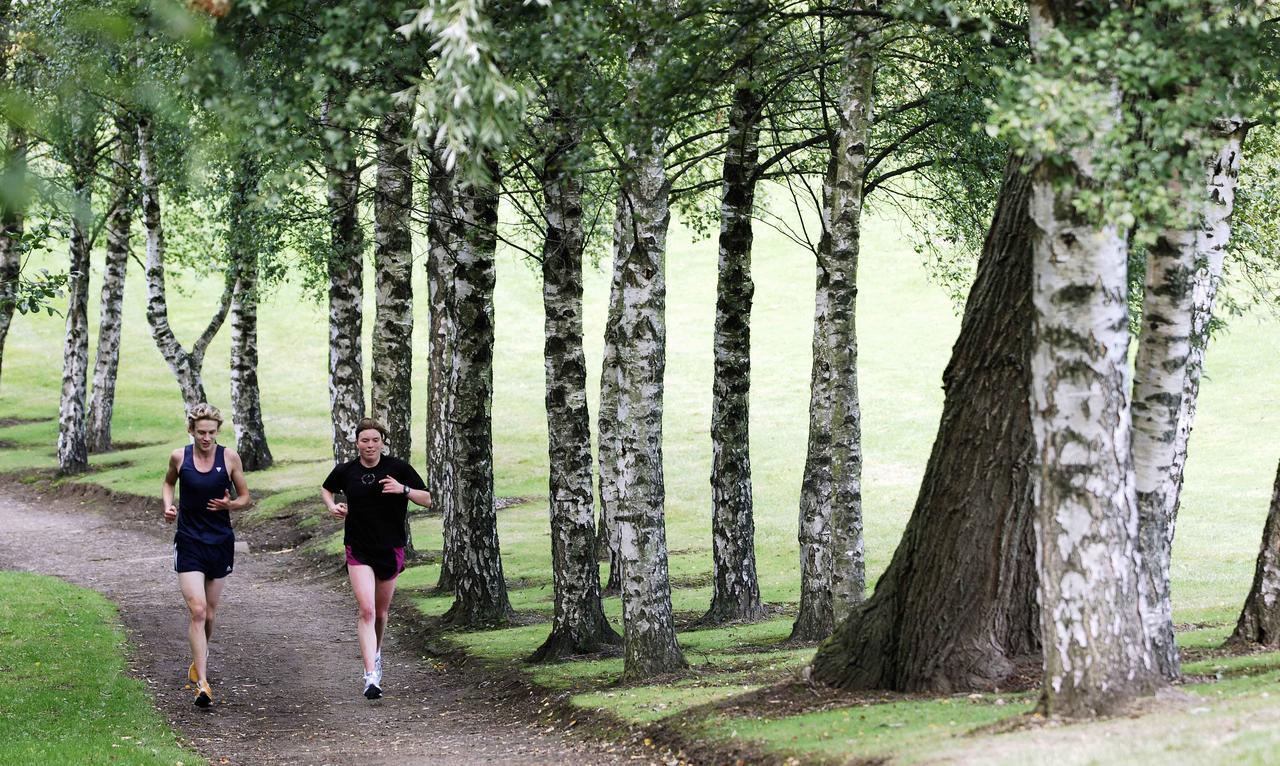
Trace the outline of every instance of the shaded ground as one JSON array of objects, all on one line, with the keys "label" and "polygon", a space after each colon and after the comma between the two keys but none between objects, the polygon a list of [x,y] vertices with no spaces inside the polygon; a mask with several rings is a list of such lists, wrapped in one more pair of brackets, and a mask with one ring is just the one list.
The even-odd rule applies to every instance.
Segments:
[{"label": "shaded ground", "polygon": [[419,654],[417,641],[393,618],[384,649],[384,699],[370,703],[361,696],[359,655],[354,635],[354,607],[348,591],[334,587],[334,578],[291,553],[239,554],[220,611],[210,659],[210,677],[217,703],[208,711],[195,708],[186,681],[185,613],[171,566],[171,528],[140,514],[127,503],[41,494],[37,487],[0,487],[0,568],[29,570],[55,575],[104,593],[118,605],[129,638],[131,671],[150,685],[159,712],[174,725],[181,739],[215,764],[508,764],[604,764],[649,762],[649,758],[567,734],[534,719],[523,706],[512,706],[479,675],[454,669]]}]

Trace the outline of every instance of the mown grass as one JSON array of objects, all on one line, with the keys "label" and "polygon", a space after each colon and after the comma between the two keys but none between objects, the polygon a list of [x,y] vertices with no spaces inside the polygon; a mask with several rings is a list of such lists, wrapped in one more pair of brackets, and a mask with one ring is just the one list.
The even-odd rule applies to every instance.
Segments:
[{"label": "mown grass", "polygon": [[[797,505],[806,434],[814,269],[811,256],[777,233],[760,226],[754,258],[752,442],[758,561],[763,598],[778,611],[760,625],[680,631],[692,667],[689,675],[652,685],[615,686],[622,660],[600,657],[536,668],[520,662],[545,638],[552,608],[549,539],[545,500],[547,467],[543,388],[540,287],[532,270],[510,251],[499,262],[493,416],[497,495],[529,499],[499,513],[499,529],[512,603],[533,625],[452,635],[452,640],[478,658],[570,695],[574,704],[607,710],[636,723],[685,720],[691,708],[792,678],[813,650],[777,646],[787,635],[798,589]],[[1186,646],[1212,647],[1225,636],[1248,586],[1280,445],[1280,326],[1267,314],[1235,318],[1209,350],[1172,566],[1177,621],[1208,626],[1183,635]],[[912,506],[942,407],[940,380],[959,321],[943,288],[930,284],[901,224],[882,217],[871,222],[863,238],[858,316],[865,469],[864,484],[868,569],[873,580],[885,567]],[[715,245],[676,225],[670,237],[665,439],[667,518],[674,606],[682,624],[690,624],[709,602],[711,339],[715,282]],[[271,493],[251,515],[270,516],[314,496],[329,462],[324,308],[287,283],[274,292],[262,310],[260,375],[268,436],[280,466],[249,477],[254,492]],[[1039,742],[1044,733],[963,738],[954,735],[1028,709],[1025,697],[914,700],[773,718],[707,719],[698,736],[749,738],[778,751],[837,758],[891,754],[906,760],[964,752],[971,742]],[[167,452],[185,440],[178,391],[147,333],[140,270],[129,271],[124,349],[115,431],[116,439],[148,445],[92,459],[99,470],[85,480],[155,498]],[[0,438],[19,447],[0,451],[0,471],[53,465],[62,321],[22,317],[10,336],[0,397],[0,416],[50,419],[0,429]],[[180,338],[189,341],[202,328],[221,285],[175,274],[171,311]],[[598,370],[608,285],[606,264],[586,276],[587,369]],[[1220,707],[1223,716],[1266,707],[1264,672],[1247,670],[1216,685],[1239,703]],[[451,599],[430,595],[439,568],[427,563],[405,572],[400,587],[429,616],[447,610]],[[226,332],[210,347],[205,384],[215,405],[228,403]],[[316,506],[295,517],[314,531],[323,550],[337,552],[336,526]],[[439,548],[439,519],[421,516],[414,521],[415,541],[423,549]],[[420,393],[414,409],[415,463],[422,466],[425,416]],[[419,331],[414,378],[417,393],[426,388],[425,340]],[[1133,755],[1133,742],[1107,751],[1105,742],[1086,751],[1101,759]],[[1248,757],[1252,733],[1226,751]],[[619,624],[620,603],[611,597],[605,611]],[[415,293],[425,295],[423,269],[416,268]],[[591,411],[596,412],[596,374],[589,381]],[[419,300],[415,320],[425,328],[426,306]],[[1196,726],[1215,717],[1196,713]]]},{"label": "mown grass", "polygon": [[151,707],[149,694],[141,682],[125,675],[124,640],[114,607],[98,593],[49,577],[17,572],[0,572],[0,763],[29,766],[102,763],[147,765],[203,763],[201,758],[177,745],[173,734]]}]

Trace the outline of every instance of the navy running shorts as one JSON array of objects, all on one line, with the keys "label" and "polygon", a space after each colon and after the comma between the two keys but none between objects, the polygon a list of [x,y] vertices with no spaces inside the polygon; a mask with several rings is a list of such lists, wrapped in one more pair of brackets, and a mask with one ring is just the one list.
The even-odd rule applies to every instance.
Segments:
[{"label": "navy running shorts", "polygon": [[186,572],[200,572],[210,579],[220,579],[230,574],[233,570],[234,558],[234,539],[223,543],[209,544],[183,537],[174,541],[174,571],[179,573]]}]

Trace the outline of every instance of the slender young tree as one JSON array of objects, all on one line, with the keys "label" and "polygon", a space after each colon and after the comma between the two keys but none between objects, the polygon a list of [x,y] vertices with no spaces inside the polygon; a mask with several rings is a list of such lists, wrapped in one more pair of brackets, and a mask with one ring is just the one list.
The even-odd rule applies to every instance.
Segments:
[{"label": "slender young tree", "polygon": [[817,254],[809,439],[800,499],[801,593],[800,608],[790,636],[796,640],[817,640],[829,636],[836,622],[864,599],[865,573],[861,502],[861,417],[857,383],[857,352],[855,326],[858,260],[868,139],[871,126],[871,100],[877,44],[870,24],[850,24],[834,131],[823,191],[822,235]]},{"label": "slender young tree", "polygon": [[160,185],[157,170],[154,166],[151,119],[145,116],[138,119],[137,153],[141,191],[142,218],[146,241],[146,278],[148,290],[147,318],[154,342],[176,378],[185,404],[189,407],[207,400],[203,384],[202,371],[205,354],[229,312],[234,283],[228,279],[217,309],[206,328],[188,351],[178,341],[169,323],[165,283],[165,247],[160,202]]},{"label": "slender young tree", "polygon": [[[457,253],[449,307],[450,321],[459,330],[455,338],[449,379],[450,415],[450,450],[456,554],[452,562],[455,600],[443,620],[454,625],[488,625],[506,622],[513,614],[507,594],[500,553],[493,482],[492,419],[495,258],[498,212],[496,180],[486,184],[475,183],[459,189],[458,203],[466,233]],[[499,174],[495,163],[489,163],[489,176],[495,180]]]},{"label": "slender young tree", "polygon": [[116,119],[117,135],[111,187],[111,207],[106,224],[107,245],[100,305],[99,333],[87,427],[88,450],[92,453],[106,452],[112,448],[111,427],[122,331],[124,286],[130,249],[130,233],[135,196],[134,189],[134,145],[136,141],[136,132],[130,119],[122,117]]},{"label": "slender young tree", "polygon": [[410,225],[413,209],[412,159],[408,140],[411,114],[410,104],[395,103],[380,120],[377,135],[377,164],[374,194],[375,242],[374,252],[376,308],[372,340],[371,402],[374,415],[388,428],[391,453],[408,459],[411,451],[413,298],[412,281],[412,232]]},{"label": "slender young tree", "polygon": [[543,294],[545,317],[544,354],[549,462],[549,496],[555,603],[552,632],[530,660],[547,661],[574,654],[590,653],[622,641],[604,616],[601,600],[600,575],[596,556],[592,480],[590,419],[587,404],[582,319],[584,232],[581,181],[577,178],[581,129],[561,105],[570,99],[553,94],[546,123],[549,136],[542,174],[546,231],[542,252]]},{"label": "slender young tree", "polygon": [[59,435],[57,449],[59,473],[64,475],[85,472],[88,468],[88,451],[85,409],[88,357],[88,300],[92,213],[91,202],[92,186],[97,163],[96,151],[97,115],[90,111],[82,111],[71,119],[74,124],[68,157],[72,182],[70,254],[68,289],[68,306],[66,315],[61,396],[59,408]]},{"label": "slender young tree", "polygon": [[1162,230],[1148,256],[1140,345],[1137,353],[1133,402],[1135,478],[1139,513],[1139,551],[1143,559],[1148,601],[1144,612],[1158,670],[1168,681],[1180,677],[1180,664],[1173,626],[1170,571],[1172,548],[1183,473],[1214,298],[1231,232],[1230,223],[1245,127],[1241,120],[1220,120],[1212,129],[1219,145],[1206,164],[1206,187],[1182,189],[1179,200],[1192,227]]},{"label": "slender young tree", "polygon": [[454,589],[454,561],[456,557],[457,519],[454,514],[453,467],[451,448],[452,411],[453,403],[450,386],[456,331],[450,310],[453,299],[454,275],[459,244],[459,223],[457,177],[452,168],[447,170],[434,153],[429,159],[428,257],[426,263],[430,317],[429,334],[427,424],[427,482],[433,493],[434,506],[441,512],[443,541],[437,592],[452,593]]},{"label": "slender young tree", "polygon": [[711,477],[712,493],[713,584],[712,603],[702,621],[708,624],[739,620],[755,620],[767,614],[760,600],[754,545],[754,520],[749,441],[750,321],[754,286],[751,275],[752,221],[759,155],[758,144],[763,103],[749,66],[745,66],[734,89],[722,175],[716,313],[713,342],[713,378],[711,432],[713,460]]},{"label": "slender young tree", "polygon": [[606,593],[618,593],[621,585],[621,569],[616,511],[618,498],[619,467],[618,418],[621,380],[619,376],[618,333],[622,317],[623,267],[633,247],[635,234],[629,205],[625,195],[619,194],[616,202],[613,229],[613,255],[609,303],[604,332],[604,344],[599,387],[600,401],[597,422],[597,463],[600,509],[597,537],[597,557],[610,563],[605,588]]},{"label": "slender young tree", "polygon": [[246,151],[235,164],[228,213],[228,258],[235,281],[230,312],[231,332],[230,371],[230,389],[237,451],[246,471],[265,470],[274,463],[267,439],[257,374],[258,364],[258,321],[260,256],[267,238],[257,189],[262,168],[253,155]]}]

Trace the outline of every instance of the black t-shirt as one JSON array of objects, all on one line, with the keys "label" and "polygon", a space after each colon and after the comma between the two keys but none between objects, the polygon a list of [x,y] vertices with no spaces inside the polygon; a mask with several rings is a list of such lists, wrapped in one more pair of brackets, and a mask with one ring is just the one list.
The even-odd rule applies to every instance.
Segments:
[{"label": "black t-shirt", "polygon": [[389,476],[412,489],[425,489],[425,484],[417,472],[409,463],[391,456],[383,455],[376,466],[367,469],[358,458],[335,467],[323,483],[323,487],[333,493],[344,493],[348,509],[344,530],[344,545],[365,549],[386,549],[406,546],[405,526],[408,501],[407,494],[383,494],[382,478]]}]

